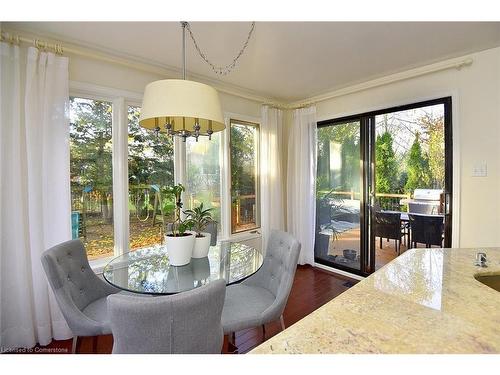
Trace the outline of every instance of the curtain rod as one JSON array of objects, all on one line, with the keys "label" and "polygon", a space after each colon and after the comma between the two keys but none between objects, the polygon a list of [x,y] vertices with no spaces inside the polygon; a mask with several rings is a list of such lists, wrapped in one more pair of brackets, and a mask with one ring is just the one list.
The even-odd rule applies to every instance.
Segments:
[{"label": "curtain rod", "polygon": [[442,71],[453,69],[460,70],[473,64],[473,59],[471,56],[455,59],[452,61],[448,60],[446,61],[409,70],[372,80],[355,85],[350,86],[312,97],[308,99],[295,102],[289,104],[287,109],[298,109],[307,107],[330,99],[355,93],[410,79]]},{"label": "curtain rod", "polygon": [[[253,101],[259,102],[264,105],[284,110],[291,110],[303,108],[334,98],[370,89],[405,80],[450,69],[460,70],[464,67],[470,66],[474,61],[470,56],[449,61],[433,64],[384,77],[341,89],[332,91],[324,94],[291,103],[283,103],[277,102],[255,95],[245,94],[238,91],[215,85],[218,91]],[[124,59],[105,55],[84,50],[78,48],[64,47],[58,43],[49,43],[38,38],[33,39],[17,35],[13,35],[7,32],[0,31],[0,41],[3,41],[19,45],[21,42],[31,44],[39,49],[46,50],[51,50],[60,55],[64,53],[68,53],[106,62],[150,73],[168,76],[167,69],[140,62],[131,62]]]}]

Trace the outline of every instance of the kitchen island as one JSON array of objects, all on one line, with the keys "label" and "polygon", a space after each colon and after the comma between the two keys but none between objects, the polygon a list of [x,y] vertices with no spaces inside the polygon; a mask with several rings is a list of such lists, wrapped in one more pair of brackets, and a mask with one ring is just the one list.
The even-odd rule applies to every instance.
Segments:
[{"label": "kitchen island", "polygon": [[[478,274],[500,275],[500,248],[466,249],[433,249],[410,249],[376,272],[298,322],[254,349],[251,353],[259,354],[324,353],[500,353],[500,292],[475,280]],[[486,253],[488,267],[484,268],[475,265],[476,254],[479,250]]]}]

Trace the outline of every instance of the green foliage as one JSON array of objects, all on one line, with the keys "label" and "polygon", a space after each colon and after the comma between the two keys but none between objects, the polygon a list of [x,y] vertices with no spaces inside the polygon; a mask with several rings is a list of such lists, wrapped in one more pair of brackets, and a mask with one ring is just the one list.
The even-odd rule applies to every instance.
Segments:
[{"label": "green foliage", "polygon": [[376,169],[375,173],[377,192],[382,193],[398,193],[398,166],[393,147],[393,139],[391,134],[387,131],[376,137],[375,148]]},{"label": "green foliage", "polygon": [[191,222],[193,227],[197,233],[197,237],[202,237],[201,233],[207,226],[207,225],[213,221],[211,211],[214,209],[210,208],[204,209],[202,202],[199,206],[191,210],[184,211],[188,218]]},{"label": "green foliage", "polygon": [[444,186],[445,172],[445,165],[444,142],[443,143],[444,135],[444,127],[442,118],[437,121],[432,122],[429,131],[428,150],[430,175],[432,186],[435,187],[440,188]]},{"label": "green foliage", "polygon": [[420,141],[419,133],[417,133],[414,141],[410,149],[407,164],[408,178],[405,185],[405,192],[412,193],[417,188],[430,188],[431,182],[428,157],[423,153]]},{"label": "green foliage", "polygon": [[256,162],[255,153],[255,134],[256,130],[253,126],[249,126],[236,124],[232,124],[230,129],[231,145],[230,155],[231,159],[231,190],[233,194],[233,200],[240,195],[250,195],[255,194],[255,188],[256,184],[255,175]]},{"label": "green foliage", "polygon": [[[329,190],[333,188],[336,190],[359,191],[360,161],[359,134],[359,122],[352,122],[348,123],[324,127],[318,129],[317,168],[317,178],[316,182],[317,190]],[[340,173],[333,173],[330,169],[330,153],[332,142],[341,145],[340,158],[341,156],[342,169]]]},{"label": "green foliage", "polygon": [[129,128],[129,140],[128,144],[129,152],[128,162],[129,182],[130,186],[142,185],[146,184],[149,185],[153,184],[161,186],[168,186],[174,184],[174,178],[173,174],[174,168],[173,141],[172,137],[164,133],[155,134],[157,133],[145,129],[140,126],[138,121],[140,113],[140,108],[130,106],[128,110]]},{"label": "green foliage", "polygon": [[75,194],[83,194],[83,191],[87,186],[100,201],[102,216],[105,222],[112,222],[112,105],[108,102],[93,100],[71,98],[70,103],[73,113],[70,125],[70,167],[71,189]]}]

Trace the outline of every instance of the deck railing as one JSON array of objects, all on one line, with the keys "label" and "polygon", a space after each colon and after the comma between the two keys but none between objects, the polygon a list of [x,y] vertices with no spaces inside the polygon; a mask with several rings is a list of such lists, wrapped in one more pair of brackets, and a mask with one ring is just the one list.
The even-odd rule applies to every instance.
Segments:
[{"label": "deck railing", "polygon": [[[382,209],[387,210],[402,211],[406,211],[406,205],[401,205],[400,202],[403,199],[411,199],[411,194],[387,193],[377,193],[375,194],[377,202]],[[361,196],[361,193],[356,191],[328,191],[319,191],[320,196],[328,195],[345,200],[359,200]]]}]

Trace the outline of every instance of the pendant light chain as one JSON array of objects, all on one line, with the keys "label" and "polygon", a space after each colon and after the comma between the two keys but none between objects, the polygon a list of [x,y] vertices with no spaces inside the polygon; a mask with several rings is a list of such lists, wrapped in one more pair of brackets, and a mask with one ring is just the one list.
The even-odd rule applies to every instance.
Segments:
[{"label": "pendant light chain", "polygon": [[247,38],[245,42],[239,52],[236,56],[231,63],[225,66],[217,66],[210,61],[209,60],[199,47],[188,22],[184,23],[187,29],[197,51],[200,56],[212,69],[215,73],[219,75],[224,76],[228,74],[233,70],[237,63],[239,59],[245,51],[247,47],[254,30],[255,26],[255,22],[252,22]]}]

